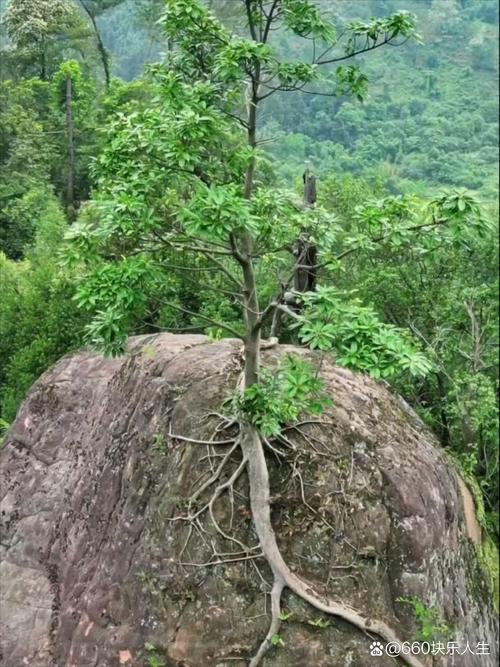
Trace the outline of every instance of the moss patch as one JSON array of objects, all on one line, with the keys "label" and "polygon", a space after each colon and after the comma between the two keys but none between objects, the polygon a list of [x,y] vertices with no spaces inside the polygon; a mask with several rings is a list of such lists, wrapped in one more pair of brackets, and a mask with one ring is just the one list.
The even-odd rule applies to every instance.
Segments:
[{"label": "moss patch", "polygon": [[500,608],[500,587],[499,554],[498,547],[488,532],[489,528],[484,503],[482,491],[478,481],[476,478],[464,472],[456,458],[450,455],[449,459],[455,466],[457,472],[467,485],[473,497],[476,511],[476,517],[483,530],[483,536],[482,543],[476,549],[478,563],[485,577],[492,596],[496,611],[498,612]]},{"label": "moss patch", "polygon": [[486,536],[482,544],[478,549],[478,558],[481,568],[486,576],[489,586],[492,592],[495,608],[498,612],[500,607],[499,600],[499,553],[496,545],[490,536],[486,534]]}]

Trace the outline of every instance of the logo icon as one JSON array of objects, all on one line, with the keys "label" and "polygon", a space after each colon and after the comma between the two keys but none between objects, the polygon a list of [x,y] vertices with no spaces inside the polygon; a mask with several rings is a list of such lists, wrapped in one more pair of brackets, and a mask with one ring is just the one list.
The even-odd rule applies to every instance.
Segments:
[{"label": "logo icon", "polygon": [[383,646],[380,642],[376,641],[370,645],[370,655],[373,656],[383,656]]}]

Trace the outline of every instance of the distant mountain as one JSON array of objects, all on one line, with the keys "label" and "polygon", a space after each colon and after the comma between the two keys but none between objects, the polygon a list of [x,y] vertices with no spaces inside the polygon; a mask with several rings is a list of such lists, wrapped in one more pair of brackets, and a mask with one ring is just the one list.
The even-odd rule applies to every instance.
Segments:
[{"label": "distant mountain", "polygon": [[[398,48],[386,47],[357,60],[370,77],[369,96],[363,104],[348,98],[333,98],[295,93],[292,104],[289,94],[272,97],[265,111],[265,136],[269,138],[268,149],[278,159],[280,175],[289,182],[300,174],[305,159],[311,159],[319,174],[350,173],[379,178],[393,192],[428,193],[443,186],[465,188],[480,192],[485,199],[496,199],[498,172],[498,3],[494,0],[320,0],[323,10],[334,15],[340,28],[351,19],[385,15],[402,9],[415,13],[424,44],[408,43]],[[138,76],[146,63],[159,59],[167,44],[154,24],[163,3],[152,0],[142,3],[127,1],[102,18],[103,34],[114,57],[116,74],[128,80]],[[299,50],[299,40],[288,35],[276,35],[279,46],[292,60],[303,55]],[[211,0],[214,9],[231,21],[233,0]]]}]

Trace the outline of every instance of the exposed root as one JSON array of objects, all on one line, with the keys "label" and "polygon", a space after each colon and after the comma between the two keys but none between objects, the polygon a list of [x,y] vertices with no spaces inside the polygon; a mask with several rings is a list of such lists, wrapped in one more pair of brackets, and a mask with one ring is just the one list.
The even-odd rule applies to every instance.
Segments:
[{"label": "exposed root", "polygon": [[[214,511],[214,505],[218,498],[225,492],[229,493],[231,509],[230,528],[231,531],[234,511],[234,502],[233,487],[245,469],[247,464],[245,455],[226,481],[220,481],[231,456],[238,446],[238,439],[225,454],[220,463],[210,476],[189,498],[187,513],[169,518],[168,521],[173,522],[182,521],[189,524],[188,533],[179,555],[181,559],[187,548],[194,529],[203,537],[203,533],[209,535],[200,522],[200,518],[205,512],[209,514],[213,528],[224,539],[237,545],[240,550],[235,555],[249,556],[249,558],[239,558],[236,560],[249,560],[257,557],[251,552],[260,549],[259,545],[249,547],[235,537],[226,532],[217,521]],[[219,482],[208,501],[200,508],[193,512],[193,505],[207,489],[217,482]],[[224,560],[213,561],[213,557],[218,559],[222,555],[217,553],[212,543],[212,556],[208,564],[221,564]],[[195,565],[194,563],[179,562],[178,564],[184,566]]]},{"label": "exposed root", "polygon": [[211,560],[204,563],[183,562],[179,562],[178,565],[189,567],[203,568],[215,566],[223,564],[239,562],[260,558],[264,555],[260,552],[255,554],[247,554],[242,556],[230,558],[223,558],[216,560]]},{"label": "exposed root", "polygon": [[[331,459],[332,451],[322,441],[315,437],[307,434],[297,426],[293,426],[292,428],[297,432],[314,451],[317,455]],[[319,450],[315,444],[315,442],[320,445],[327,450],[326,452]]]},{"label": "exposed root", "polygon": [[[284,560],[278,547],[270,516],[270,491],[268,470],[263,448],[259,434],[253,426],[247,424],[242,427],[240,446],[247,464],[250,492],[250,502],[254,525],[263,553],[274,575],[275,585],[272,590],[280,595],[285,585],[297,595],[319,611],[341,618],[368,635],[377,635],[385,641],[402,643],[392,629],[382,621],[367,617],[348,605],[331,600],[323,596],[292,572]],[[271,644],[265,640],[274,635],[277,621],[273,612],[271,627],[263,643],[250,663],[250,667],[256,667]],[[413,655],[400,655],[401,659],[411,667],[423,667],[422,663]]]},{"label": "exposed root", "polygon": [[[344,620],[370,637],[377,636],[386,642],[402,643],[391,627],[382,621],[365,616],[349,605],[332,600],[315,590],[312,586],[292,572],[282,557],[271,522],[270,511],[271,500],[268,469],[264,452],[264,443],[278,458],[286,455],[260,436],[256,428],[252,424],[242,423],[238,437],[228,440],[199,440],[169,433],[170,437],[192,443],[208,445],[208,450],[217,445],[233,445],[223,454],[217,467],[213,464],[212,455],[208,455],[211,470],[209,476],[189,498],[187,515],[172,517],[170,521],[185,521],[189,523],[188,534],[180,554],[181,560],[193,532],[199,533],[205,543],[213,552],[206,563],[179,562],[180,566],[201,568],[236,562],[249,562],[263,578],[255,560],[264,557],[272,572],[274,581],[271,592],[271,621],[267,634],[249,663],[249,667],[258,667],[266,653],[273,645],[273,638],[277,636],[281,623],[281,596],[285,586],[317,610]],[[249,484],[250,505],[254,527],[259,541],[257,545],[249,547],[223,529],[215,517],[214,504],[224,492],[228,493],[231,507],[229,527],[231,533],[234,513],[233,501],[234,485],[246,468]],[[201,524],[200,517],[205,511],[209,515],[214,529],[223,539],[237,545],[238,551],[219,553],[215,547],[213,537]],[[295,464],[291,475],[299,479],[302,502],[331,528],[333,527],[306,501],[303,479]],[[231,456],[238,447],[242,453],[242,459],[226,480],[222,481],[225,468],[230,462]],[[210,498],[201,508],[191,511],[194,504],[213,484],[217,484]],[[410,667],[424,667],[415,655],[400,655],[400,659]],[[290,449],[295,450],[295,445],[282,434],[277,440]],[[235,422],[224,421],[216,427],[213,437]],[[299,430],[300,425],[325,422],[303,422],[290,427]],[[304,438],[311,445],[311,437]]]},{"label": "exposed root", "polygon": [[257,667],[269,649],[272,645],[273,638],[278,634],[281,624],[281,597],[285,582],[281,577],[275,575],[275,579],[271,593],[271,623],[267,634],[254,657],[250,660],[249,667]]},{"label": "exposed root", "polygon": [[282,431],[286,431],[291,429],[295,429],[301,426],[306,425],[312,424],[319,425],[326,425],[330,426],[335,425],[335,422],[331,421],[315,419],[306,419],[308,420],[303,420],[283,427]]},{"label": "exposed root", "polygon": [[239,443],[234,443],[233,445],[223,457],[221,462],[218,467],[215,471],[191,496],[189,500],[190,504],[196,501],[197,497],[198,499],[202,493],[213,484],[218,481],[223,470],[230,457],[237,447]]},{"label": "exposed root", "polygon": [[260,349],[263,350],[275,348],[278,345],[279,341],[277,337],[270,337],[269,339],[265,340],[261,340],[261,345]]},{"label": "exposed root", "polygon": [[299,480],[301,496],[303,504],[315,515],[335,534],[335,528],[313,507],[309,504],[307,500],[305,495],[304,482],[300,471],[297,466],[297,460],[295,460],[293,466],[292,476],[296,476]]},{"label": "exposed root", "polygon": [[169,437],[173,439],[179,440],[193,444],[212,445],[227,445],[235,443],[235,438],[217,441],[218,440],[210,440],[196,439],[169,432]]},{"label": "exposed root", "polygon": [[218,497],[227,489],[231,489],[245,468],[247,463],[245,455],[238,467],[227,481],[221,484],[217,487],[208,504],[197,513],[198,516],[207,507],[214,527],[221,536],[227,540],[235,543],[244,551],[250,550],[241,541],[225,532],[222,529],[216,520],[214,515],[213,506]]},{"label": "exposed root", "polygon": [[270,441],[267,438],[263,437],[263,441],[266,446],[274,453],[278,461],[280,461],[280,458],[286,456],[286,453],[281,451],[272,445]]}]

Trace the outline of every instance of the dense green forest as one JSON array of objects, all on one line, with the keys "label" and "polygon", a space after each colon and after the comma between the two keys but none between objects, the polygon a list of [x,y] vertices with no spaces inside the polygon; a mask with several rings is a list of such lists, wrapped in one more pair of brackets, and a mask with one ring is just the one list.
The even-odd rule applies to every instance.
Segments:
[{"label": "dense green forest", "polygon": [[[306,0],[285,1],[285,22],[273,35],[274,54],[244,39],[249,19],[237,0],[205,2],[223,23],[198,15],[204,40],[197,51],[185,22],[202,7],[192,0],[166,2],[170,14],[159,22],[166,4],[158,0],[2,0],[0,46],[0,388],[1,428],[7,428],[31,384],[62,355],[87,343],[118,354],[128,334],[159,331],[202,331],[213,337],[244,335],[242,311],[221,230],[236,239],[234,220],[255,237],[256,272],[263,300],[270,299],[292,268],[290,245],[306,232],[319,253],[318,289],[303,298],[308,319],[282,302],[280,316],[262,324],[263,335],[306,344],[336,354],[337,362],[389,381],[433,429],[474,490],[482,523],[496,537],[498,491],[497,312],[498,4],[493,0],[322,0],[315,14]],[[245,76],[257,63],[269,74],[259,111],[258,137],[248,147],[239,135],[249,129],[242,113],[253,104]],[[270,432],[279,427],[281,394],[251,391],[244,409],[259,411],[259,427]],[[304,164],[316,177],[318,205],[305,213],[301,203]],[[339,40],[339,62],[325,67],[320,78],[310,65]],[[254,197],[243,196],[240,183],[248,164],[252,164]],[[216,48],[232,33],[235,52],[220,54]],[[195,238],[197,254],[193,260],[187,240]],[[182,220],[182,238],[177,236],[176,220]],[[303,391],[312,389],[306,371]],[[303,405],[297,392],[296,411]]]},{"label": "dense green forest", "polygon": [[[415,42],[392,52],[390,58],[383,52],[358,57],[371,82],[363,105],[347,95],[333,99],[321,96],[296,95],[291,106],[285,94],[271,99],[265,112],[264,135],[271,140],[269,150],[278,161],[278,174],[291,182],[300,173],[304,159],[311,158],[321,176],[337,173],[351,173],[371,178],[378,177],[391,192],[423,194],[436,191],[441,186],[458,186],[482,193],[483,198],[495,201],[497,189],[498,106],[497,89],[498,67],[498,7],[494,0],[435,0],[408,0],[403,7],[416,15],[423,45]],[[113,54],[116,74],[127,80],[135,78],[146,63],[160,57],[162,51],[161,34],[154,30],[153,13],[132,10],[138,3],[124,2],[109,12],[109,18],[102,21],[103,34]],[[389,14],[402,8],[397,0],[347,2],[323,0],[321,7],[341,27],[351,20]],[[299,39],[284,35],[280,45],[284,53],[294,57],[306,55],[310,45],[302,46]],[[233,1],[214,3],[214,9],[231,22]],[[153,3],[149,5],[154,9],[163,3]]]}]

